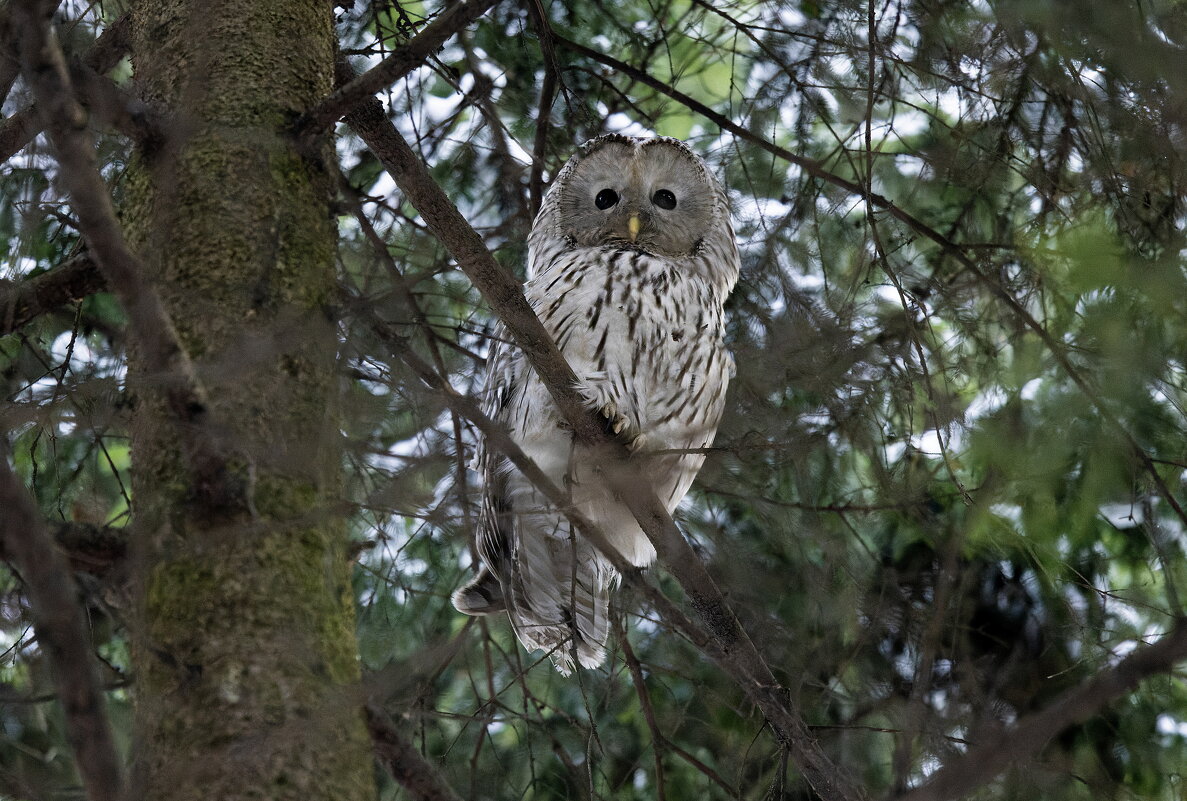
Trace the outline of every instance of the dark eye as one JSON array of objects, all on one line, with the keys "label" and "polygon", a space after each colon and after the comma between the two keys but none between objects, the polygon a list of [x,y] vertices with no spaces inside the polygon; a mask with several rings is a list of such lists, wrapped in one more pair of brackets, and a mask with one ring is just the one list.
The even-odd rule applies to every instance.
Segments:
[{"label": "dark eye", "polygon": [[661,209],[670,210],[676,208],[677,202],[674,193],[666,189],[659,189],[652,195],[652,202]]},{"label": "dark eye", "polygon": [[598,192],[595,198],[595,205],[600,210],[605,210],[617,204],[619,196],[613,189],[605,188]]}]

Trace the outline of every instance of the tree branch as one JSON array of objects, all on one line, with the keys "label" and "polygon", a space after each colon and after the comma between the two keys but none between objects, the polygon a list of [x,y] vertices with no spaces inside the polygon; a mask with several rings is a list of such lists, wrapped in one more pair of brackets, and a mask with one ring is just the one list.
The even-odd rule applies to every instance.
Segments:
[{"label": "tree branch", "polygon": [[31,142],[41,130],[41,123],[38,117],[38,112],[35,106],[30,106],[5,119],[0,122],[0,161],[6,161]]},{"label": "tree branch", "polygon": [[97,166],[84,112],[74,98],[64,56],[54,36],[43,2],[15,5],[13,21],[22,28],[21,58],[25,76],[33,89],[41,118],[58,159],[57,180],[69,195],[91,255],[128,317],[130,334],[137,344],[146,372],[157,377],[159,389],[176,422],[191,469],[195,496],[212,512],[244,507],[247,481],[226,468],[225,454],[211,435],[204,392],[158,293],[147,279],[144,265],[128,246],[118,224],[111,198]]},{"label": "tree branch", "polygon": [[[105,29],[95,42],[92,48],[81,60],[81,66],[99,76],[113,69],[130,49],[130,17],[126,13]],[[9,159],[28,144],[43,129],[37,105],[33,104],[10,117],[0,122],[0,162]],[[13,35],[14,44],[19,45],[19,37]],[[8,62],[3,62],[3,68],[7,69]],[[19,65],[14,54],[13,63]]]},{"label": "tree branch", "polygon": [[103,32],[95,41],[89,52],[82,58],[81,63],[102,76],[111,70],[129,53],[131,45],[131,21],[130,14],[126,13],[105,28]]},{"label": "tree branch", "polygon": [[[862,799],[863,793],[825,754],[808,729],[790,695],[779,685],[708,573],[630,458],[624,444],[609,437],[605,420],[587,408],[576,388],[577,378],[526,301],[518,281],[496,262],[479,236],[448,199],[420,160],[388,121],[378,100],[372,98],[355,108],[345,119],[370,147],[408,199],[510,331],[546,387],[579,441],[590,447],[597,459],[614,463],[605,473],[611,488],[626,503],[657,550],[661,562],[678,581],[707,628],[712,647],[706,649],[737,682],[768,719],[781,741],[789,748],[812,788],[824,799]],[[632,572],[613,549],[603,550],[622,573]]]},{"label": "tree branch", "polygon": [[537,31],[544,63],[544,79],[540,89],[540,96],[536,120],[529,185],[529,205],[531,217],[534,218],[539,211],[543,196],[544,183],[543,176],[548,131],[552,126],[551,112],[559,84],[563,92],[565,87],[560,82],[560,70],[551,38],[552,32],[540,0],[529,0],[527,4],[529,15]]},{"label": "tree branch", "polygon": [[1187,618],[1178,618],[1170,632],[1152,645],[1138,649],[1120,663],[1064,693],[1046,709],[1023,718],[1014,725],[995,734],[957,758],[949,760],[919,788],[896,797],[894,801],[950,801],[961,797],[989,782],[1014,762],[1033,757],[1052,739],[1070,726],[1086,721],[1102,709],[1149,677],[1170,671],[1176,664],[1187,658]]},{"label": "tree branch", "polygon": [[127,554],[128,544],[128,530],[74,522],[62,522],[51,525],[53,538],[66,557],[71,570],[101,577],[121,567]]},{"label": "tree branch", "polygon": [[161,116],[143,102],[110,79],[85,65],[75,65],[69,73],[78,93],[79,99],[91,116],[103,125],[120,133],[150,153],[159,147],[165,139],[164,125]]},{"label": "tree branch", "polygon": [[34,503],[7,463],[7,454],[0,454],[0,533],[0,546],[22,577],[38,642],[49,662],[66,723],[67,737],[73,750],[78,770],[90,801],[119,801],[122,794],[122,773],[92,657],[89,632],[76,599],[75,585],[64,559],[51,542]]},{"label": "tree branch", "polygon": [[[74,522],[58,522],[54,523],[42,523],[42,527],[51,538],[67,561],[67,565],[72,570],[102,577],[123,563],[127,550],[127,530]],[[16,558],[8,549],[4,541],[0,539],[0,559],[17,567]]]},{"label": "tree branch", "polygon": [[17,41],[11,19],[8,6],[0,7],[0,107],[5,102],[20,71],[19,59],[16,54],[16,45]]},{"label": "tree branch", "polygon": [[0,288],[0,336],[12,333],[40,315],[50,312],[65,304],[77,301],[106,288],[105,281],[93,259],[87,253],[81,253],[45,273]]},{"label": "tree branch", "polygon": [[336,122],[354,107],[424,64],[448,39],[480,17],[495,4],[498,0],[463,0],[442,13],[415,36],[376,66],[337,89],[298,120],[296,130],[302,138],[316,137]]},{"label": "tree branch", "polygon": [[460,797],[452,790],[413,745],[404,739],[385,713],[375,707],[368,705],[365,710],[367,722],[376,756],[395,780],[417,801],[461,801]]}]

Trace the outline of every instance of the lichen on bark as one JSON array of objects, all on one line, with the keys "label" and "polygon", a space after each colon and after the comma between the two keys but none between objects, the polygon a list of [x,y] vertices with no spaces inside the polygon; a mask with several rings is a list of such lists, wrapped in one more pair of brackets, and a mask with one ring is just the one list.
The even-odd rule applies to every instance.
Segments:
[{"label": "lichen on bark", "polygon": [[132,166],[124,184],[126,230],[147,264],[209,395],[211,430],[231,455],[227,465],[250,481],[251,508],[229,516],[208,514],[195,501],[173,423],[133,351],[128,379],[137,399],[133,432],[136,698],[134,792],[153,799],[369,799],[375,794],[369,743],[362,718],[345,525],[338,508],[341,465],[336,415],[335,328],[328,314],[334,291],[335,228],[331,210],[332,182],[319,161],[299,153],[287,129],[293,119],[332,89],[334,41],[330,4],[320,0],[210,3],[193,0],[141,0],[133,9],[135,79],[138,92],[169,114],[165,143]]}]

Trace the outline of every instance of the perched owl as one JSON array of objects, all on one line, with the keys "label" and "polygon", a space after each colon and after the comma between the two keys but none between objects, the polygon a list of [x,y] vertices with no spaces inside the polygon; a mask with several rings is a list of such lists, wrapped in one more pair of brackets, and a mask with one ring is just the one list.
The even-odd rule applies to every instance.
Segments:
[{"label": "perched owl", "polygon": [[[610,134],[587,142],[556,176],[529,235],[527,299],[574,370],[591,408],[610,418],[614,431],[625,431],[643,473],[671,512],[691,486],[717,429],[734,363],[724,344],[723,303],[738,279],[739,259],[726,196],[701,159],[681,141],[669,138],[639,138]],[[481,569],[475,580],[452,595],[457,610],[476,616],[507,610],[519,640],[529,649],[548,649],[557,668],[567,676],[576,659],[587,668],[601,664],[608,632],[608,592],[618,576],[611,565],[502,454],[482,447],[477,458],[485,482],[479,536]],[[559,487],[569,489],[574,505],[596,524],[625,559],[640,568],[654,561],[655,551],[628,509],[608,492],[522,352],[500,331],[489,357],[485,399],[489,416],[506,426],[512,438]]]}]

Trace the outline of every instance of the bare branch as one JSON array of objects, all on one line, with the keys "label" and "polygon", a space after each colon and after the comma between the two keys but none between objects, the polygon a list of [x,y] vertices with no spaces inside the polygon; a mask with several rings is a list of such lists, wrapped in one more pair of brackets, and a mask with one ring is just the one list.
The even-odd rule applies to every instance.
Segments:
[{"label": "bare branch", "polygon": [[30,106],[0,122],[0,160],[7,160],[31,142],[41,130],[41,124],[35,106]]},{"label": "bare branch", "polygon": [[68,303],[74,302],[105,289],[105,282],[94,261],[88,254],[84,253],[73,257],[49,271],[6,287],[0,287],[0,336],[12,333],[40,315],[50,312]]},{"label": "bare branch", "polygon": [[1070,726],[1086,721],[1116,699],[1135,688],[1144,679],[1170,671],[1176,664],[1187,658],[1187,618],[1179,618],[1170,632],[1152,645],[1139,649],[1120,663],[1065,693],[1045,709],[1021,719],[1018,723],[993,735],[958,758],[950,759],[921,787],[896,797],[896,801],[950,801],[961,797],[989,782],[1013,763],[1036,756],[1049,741]]},{"label": "bare branch", "polygon": [[[130,18],[126,13],[105,29],[92,48],[82,60],[81,66],[97,75],[102,75],[114,68],[128,51],[130,44]],[[0,122],[0,161],[7,160],[24,147],[43,129],[39,113],[34,104]],[[4,75],[0,75],[0,88],[4,88],[2,83]],[[6,70],[9,62],[3,63]]]},{"label": "bare branch", "polygon": [[62,522],[52,526],[53,538],[68,560],[69,565],[73,571],[103,576],[121,567],[126,556],[128,547],[128,530],[73,522]]},{"label": "bare branch", "polygon": [[[127,549],[126,530],[74,522],[58,522],[51,524],[43,524],[43,528],[50,536],[67,561],[68,567],[72,570],[102,577],[123,563]],[[19,568],[16,558],[8,549],[4,541],[0,538],[0,559]]]},{"label": "bare branch", "polygon": [[649,693],[640,663],[631,646],[624,627],[620,623],[616,632],[620,641],[624,656],[646,723],[651,735],[657,786],[657,801],[666,801],[666,783],[663,760],[667,745],[667,740],[658,725]]},{"label": "bare branch", "polygon": [[[609,437],[604,420],[587,408],[576,389],[577,378],[528,304],[518,282],[495,261],[482,240],[436,184],[427,169],[387,119],[377,99],[361,104],[346,117],[348,123],[366,142],[428,225],[508,328],[548,390],[577,438],[603,460],[613,460],[613,468],[605,471],[612,490],[624,500],[655,547],[661,561],[681,585],[708,630],[711,646],[705,650],[721,664],[765,715],[784,744],[788,746],[812,788],[824,799],[860,799],[864,794],[824,753],[804,722],[790,695],[780,686],[704,567],[629,457],[624,444]],[[601,548],[623,575],[633,572],[613,550]]]},{"label": "bare branch", "polygon": [[84,112],[74,98],[64,57],[40,3],[16,5],[13,19],[22,29],[21,57],[25,75],[33,89],[41,117],[58,159],[57,180],[69,195],[91,255],[128,316],[129,329],[149,373],[156,376],[165,401],[174,415],[191,466],[195,495],[212,511],[241,507],[245,503],[246,481],[226,469],[226,457],[210,435],[205,394],[157,291],[147,279],[144,265],[128,246],[117,221],[111,198],[98,170]]},{"label": "bare branch", "polygon": [[0,510],[0,545],[23,579],[39,644],[49,661],[66,723],[67,735],[88,796],[93,801],[119,801],[122,793],[122,772],[94,665],[87,626],[76,599],[76,589],[66,562],[50,540],[32,499],[7,463],[7,454],[0,456]]},{"label": "bare branch", "polygon": [[107,77],[84,65],[79,65],[71,69],[71,78],[79,95],[79,99],[93,118],[109,128],[119,132],[149,152],[158,148],[165,138],[162,117],[142,101]]},{"label": "bare branch", "polygon": [[82,58],[82,64],[100,74],[105,74],[115,67],[129,52],[131,44],[131,23],[130,14],[125,13],[105,28],[88,53]]},{"label": "bare branch", "polygon": [[337,89],[303,116],[297,123],[297,132],[303,137],[315,137],[340,119],[351,109],[422,65],[451,37],[480,17],[495,4],[498,0],[464,0],[449,8],[381,63]]},{"label": "bare branch", "polygon": [[396,781],[417,801],[460,801],[460,797],[453,791],[411,743],[404,739],[385,713],[369,705],[366,710],[367,722],[376,756]]},{"label": "bare branch", "polygon": [[540,4],[540,0],[528,0],[528,11],[539,36],[541,51],[544,58],[544,79],[540,91],[540,97],[536,121],[536,128],[532,154],[532,161],[529,184],[530,212],[533,218],[538,213],[543,195],[543,176],[547,135],[552,123],[551,114],[560,81],[559,77],[560,69],[557,63],[555,51],[551,38],[551,27],[547,24],[545,13]]}]

